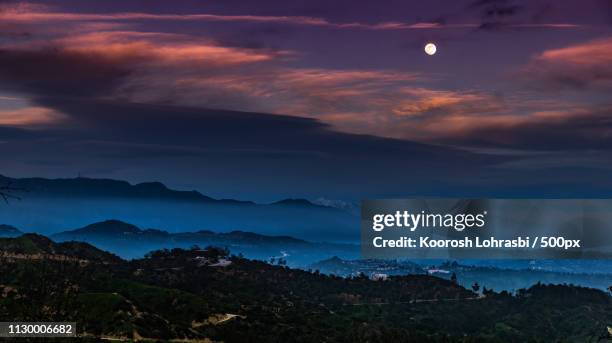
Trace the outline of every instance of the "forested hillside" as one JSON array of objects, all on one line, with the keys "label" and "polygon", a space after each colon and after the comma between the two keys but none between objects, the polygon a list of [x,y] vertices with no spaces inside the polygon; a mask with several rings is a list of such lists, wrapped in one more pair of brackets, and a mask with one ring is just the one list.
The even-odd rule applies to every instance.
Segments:
[{"label": "forested hillside", "polygon": [[605,337],[606,328],[612,321],[612,298],[604,292],[580,287],[535,285],[514,295],[489,291],[482,294],[467,290],[451,281],[424,275],[391,277],[383,281],[375,281],[364,277],[342,278],[244,259],[219,248],[161,250],[150,253],[143,259],[127,261],[108,255],[87,244],[54,243],[40,236],[31,235],[1,240],[2,260],[0,264],[0,321],[76,321],[79,336],[94,339],[104,337],[127,340],[170,340],[244,342],[584,342],[596,342]]}]

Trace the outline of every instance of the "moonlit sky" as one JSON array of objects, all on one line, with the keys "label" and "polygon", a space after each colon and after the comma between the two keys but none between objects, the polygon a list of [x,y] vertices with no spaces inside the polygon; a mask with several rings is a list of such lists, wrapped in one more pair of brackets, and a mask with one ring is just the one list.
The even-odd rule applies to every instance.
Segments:
[{"label": "moonlit sky", "polygon": [[[286,197],[356,199],[361,197],[418,195],[557,196],[601,196],[610,194],[612,131],[612,2],[605,0],[561,1],[476,0],[462,1],[259,1],[233,0],[203,1],[0,1],[0,152],[3,156],[0,174],[11,176],[73,177],[77,175],[123,179],[135,182],[158,180],[178,189],[196,189],[212,196],[266,201]],[[438,45],[436,56],[427,56],[422,49],[428,41]]]}]

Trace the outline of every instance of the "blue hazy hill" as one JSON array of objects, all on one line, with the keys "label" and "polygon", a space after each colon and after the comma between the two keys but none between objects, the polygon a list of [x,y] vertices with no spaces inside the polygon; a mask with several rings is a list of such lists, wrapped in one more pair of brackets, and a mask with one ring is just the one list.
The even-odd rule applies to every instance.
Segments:
[{"label": "blue hazy hill", "polygon": [[312,241],[355,242],[359,239],[359,218],[349,211],[313,203],[304,199],[287,199],[269,204],[258,204],[253,202],[228,199],[214,199],[195,191],[179,191],[170,189],[158,182],[134,184],[116,180],[83,178],[61,179],[29,178],[17,179],[0,176],[0,184],[9,184],[16,188],[23,189],[22,200],[0,207],[0,222],[15,226],[27,231],[50,235],[71,227],[83,227],[93,222],[98,222],[113,218],[142,227],[162,227],[170,233],[189,231],[212,230],[217,232],[246,231],[278,236],[288,235]]},{"label": "blue hazy hill", "polygon": [[142,229],[134,225],[117,220],[107,220],[102,222],[94,223],[81,228],[60,232],[49,236],[55,241],[61,242],[68,241],[75,241],[86,242],[126,258],[140,258],[150,251],[160,249],[187,248],[197,245],[203,247],[210,246],[227,247],[234,254],[242,254],[249,258],[265,260],[282,258],[293,266],[305,266],[319,259],[328,257],[334,254],[342,256],[356,258],[359,252],[358,246],[345,244],[338,244],[307,241],[288,236],[272,236],[243,231],[217,232],[206,230],[191,232],[170,233],[159,229]]},{"label": "blue hazy hill", "polygon": [[15,237],[19,236],[23,234],[23,232],[12,226],[8,225],[0,224],[0,237]]}]

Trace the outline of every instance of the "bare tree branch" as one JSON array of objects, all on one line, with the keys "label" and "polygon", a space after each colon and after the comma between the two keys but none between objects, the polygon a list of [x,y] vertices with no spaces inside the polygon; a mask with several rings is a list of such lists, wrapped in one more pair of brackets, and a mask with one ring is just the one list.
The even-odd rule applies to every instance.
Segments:
[{"label": "bare tree branch", "polygon": [[22,188],[12,187],[10,184],[5,186],[0,186],[0,197],[7,203],[8,203],[10,199],[19,200],[22,198],[12,193],[17,192],[26,191]]}]

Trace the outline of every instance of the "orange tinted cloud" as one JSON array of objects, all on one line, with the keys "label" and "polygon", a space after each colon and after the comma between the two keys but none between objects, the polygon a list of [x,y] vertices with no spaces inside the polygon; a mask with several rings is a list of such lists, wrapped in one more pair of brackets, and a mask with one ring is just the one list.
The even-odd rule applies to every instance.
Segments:
[{"label": "orange tinted cloud", "polygon": [[482,106],[490,99],[486,96],[473,92],[463,92],[439,90],[422,88],[405,88],[400,91],[407,96],[393,108],[392,112],[397,115],[402,116],[410,116],[426,114],[438,110],[444,110],[450,108],[458,109],[463,106],[467,111],[466,105],[478,105]]},{"label": "orange tinted cloud", "polygon": [[[182,15],[162,15],[142,13],[86,14],[51,12],[44,8],[23,6],[0,13],[0,20],[31,23],[52,22],[74,21],[77,30],[73,31],[59,24],[52,39],[44,35],[37,41],[36,37],[3,48],[18,50],[59,50],[66,53],[52,56],[59,62],[71,58],[68,62],[59,64],[63,69],[56,68],[44,54],[31,61],[30,66],[44,64],[49,69],[16,76],[25,88],[38,87],[35,92],[61,89],[62,94],[77,96],[88,82],[95,85],[80,95],[110,97],[142,103],[174,103],[178,105],[286,114],[319,118],[343,130],[392,137],[434,141],[460,138],[484,128],[512,128],[546,120],[557,120],[565,115],[555,107],[540,106],[538,111],[520,108],[523,99],[507,103],[486,91],[467,89],[459,91],[438,87],[422,75],[390,70],[347,70],[316,68],[297,68],[278,63],[292,52],[230,47],[198,36],[153,32],[138,32],[135,27],[124,26],[139,20],[178,20],[275,22],[314,26],[386,30],[446,28],[450,26],[434,23],[409,24],[394,22],[371,24],[349,23],[343,24],[331,23],[321,18],[260,16],[225,16],[204,14]],[[574,79],[588,75],[601,77],[601,66],[610,65],[609,41],[596,41],[581,45],[547,51],[535,57],[531,74],[551,77],[571,70]],[[19,125],[44,121],[48,116],[40,109],[31,109],[28,114],[6,113],[1,123]],[[69,61],[98,62],[87,66],[82,73],[65,73],[75,64]],[[41,70],[24,68],[17,61],[14,68],[7,64],[5,68],[15,70]],[[106,80],[107,70],[116,71],[116,76]],[[464,27],[475,27],[467,23]],[[64,81],[64,88],[58,87]]]},{"label": "orange tinted cloud", "polygon": [[575,45],[563,48],[545,51],[536,57],[536,61],[555,63],[563,63],[590,66],[604,65],[612,63],[612,38],[607,39],[597,40],[581,44]]},{"label": "orange tinted cloud", "polygon": [[[242,15],[194,14],[157,14],[141,12],[113,13],[108,14],[57,12],[47,7],[40,5],[31,5],[27,4],[5,6],[4,11],[0,11],[0,20],[11,22],[33,23],[79,21],[197,21],[273,23],[345,29],[386,30],[413,30],[446,29],[470,29],[477,28],[482,24],[476,23],[443,24],[435,22],[422,22],[410,23],[398,22],[364,23],[357,22],[347,23],[332,22],[323,18],[300,16],[276,16]],[[509,27],[558,28],[566,29],[580,27],[580,25],[568,23],[539,23],[531,24],[508,25]]]},{"label": "orange tinted cloud", "polygon": [[0,125],[5,126],[28,127],[33,127],[41,125],[54,123],[59,121],[64,117],[59,113],[49,108],[34,106],[30,107],[26,107],[17,109],[0,109]]},{"label": "orange tinted cloud", "polygon": [[[23,4],[15,6],[5,7],[4,11],[0,11],[0,20],[11,22],[33,23],[79,21],[196,21],[272,23],[344,29],[387,30],[423,30],[456,29],[472,29],[481,27],[481,23],[465,23],[443,24],[435,22],[421,22],[411,23],[397,22],[363,23],[359,22],[343,23],[332,22],[323,18],[300,16],[275,16],[241,15],[195,14],[158,14],[139,12],[117,13],[106,14],[86,13],[55,12],[44,6]],[[515,28],[577,29],[582,25],[570,23],[532,23],[528,24],[508,24],[504,27]]]},{"label": "orange tinted cloud", "polygon": [[238,110],[257,111],[315,117],[321,118],[330,115],[341,113],[354,113],[357,118],[364,113],[378,111],[383,104],[375,100],[385,98],[385,94],[392,94],[395,88],[407,83],[419,81],[421,76],[409,73],[368,70],[339,70],[308,68],[290,68],[270,66],[266,68],[231,71],[219,74],[200,75],[195,73],[190,76],[181,75],[173,80],[145,77],[137,85],[132,85],[131,89],[141,89],[143,84],[156,85],[159,93],[131,93],[143,101],[151,101],[152,97],[162,97],[166,90],[164,85],[171,84],[175,92],[174,101],[194,106],[215,107],[223,103],[231,109]]},{"label": "orange tinted cloud", "polygon": [[311,117],[317,118],[332,124],[339,129],[350,132],[374,134],[388,137],[431,140],[488,123],[510,124],[521,117],[511,115],[512,110],[506,108],[504,103],[495,96],[480,91],[454,91],[438,89],[426,84],[430,82],[421,75],[409,73],[369,70],[292,69],[288,68],[266,68],[260,72],[228,73],[216,75],[181,77],[173,81],[145,78],[131,89],[142,89],[144,84],[152,85],[158,92],[128,92],[141,102],[154,102],[168,98],[166,86],[174,89],[172,100],[179,104],[201,107],[224,108]]},{"label": "orange tinted cloud", "polygon": [[273,53],[262,50],[255,50],[218,46],[211,42],[185,39],[179,35],[156,33],[147,33],[131,31],[109,31],[107,32],[91,33],[75,36],[70,36],[56,41],[68,51],[83,53],[93,53],[98,55],[119,58],[142,57],[146,60],[167,63],[199,62],[217,66],[260,62],[270,60],[281,54],[277,52]]},{"label": "orange tinted cloud", "polygon": [[[454,131],[443,132],[436,140],[456,144],[479,146],[488,145],[530,149],[535,150],[541,149],[546,150],[581,149],[607,149],[612,143],[611,137],[612,127],[609,119],[612,112],[612,108],[608,107],[589,106],[536,112],[524,115],[495,116],[474,122]],[[454,120],[461,122],[461,117]]]},{"label": "orange tinted cloud", "polygon": [[523,74],[529,81],[535,81],[539,86],[558,88],[601,88],[608,89],[612,87],[612,38],[606,38],[557,49],[545,51],[535,57],[523,70]]}]

